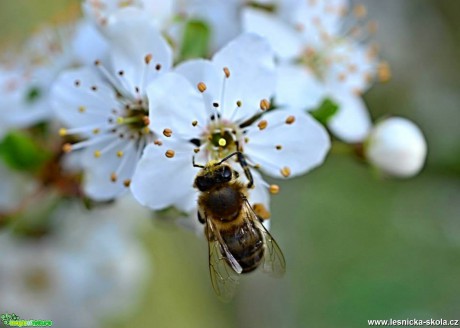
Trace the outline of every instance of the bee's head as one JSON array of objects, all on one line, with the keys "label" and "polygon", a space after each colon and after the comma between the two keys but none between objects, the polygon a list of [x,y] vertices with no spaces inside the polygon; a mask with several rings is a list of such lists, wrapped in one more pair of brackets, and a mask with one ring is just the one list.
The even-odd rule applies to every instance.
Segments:
[{"label": "bee's head", "polygon": [[216,186],[230,182],[233,178],[237,176],[237,172],[233,170],[229,164],[211,161],[200,171],[195,179],[194,186],[197,189],[202,192],[207,191]]}]

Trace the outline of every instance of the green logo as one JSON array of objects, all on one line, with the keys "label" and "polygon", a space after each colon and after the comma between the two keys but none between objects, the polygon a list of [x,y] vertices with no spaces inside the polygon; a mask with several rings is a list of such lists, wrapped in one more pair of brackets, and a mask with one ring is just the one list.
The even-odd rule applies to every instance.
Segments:
[{"label": "green logo", "polygon": [[24,320],[20,319],[20,317],[14,313],[11,314],[7,313],[1,315],[0,318],[3,323],[8,326],[17,327],[49,327],[53,325],[53,322],[50,320]]}]

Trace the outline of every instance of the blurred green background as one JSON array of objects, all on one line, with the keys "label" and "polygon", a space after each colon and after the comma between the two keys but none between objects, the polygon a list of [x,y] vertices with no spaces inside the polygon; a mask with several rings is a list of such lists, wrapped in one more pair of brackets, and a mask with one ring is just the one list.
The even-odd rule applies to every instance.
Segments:
[{"label": "blurred green background", "polygon": [[[369,0],[360,2],[367,6],[369,17],[378,21],[379,30],[374,39],[380,44],[382,56],[391,64],[393,78],[389,83],[376,85],[365,97],[373,117],[377,119],[388,114],[405,116],[417,122],[425,133],[429,146],[428,162],[423,172],[417,177],[408,181],[381,180],[368,167],[345,155],[331,154],[324,166],[301,178],[281,183],[282,192],[272,200],[272,232],[283,250],[287,261],[287,275],[282,279],[273,279],[257,273],[244,279],[235,300],[229,304],[221,304],[214,295],[209,281],[205,241],[188,232],[160,222],[152,223],[151,228],[144,233],[145,243],[153,259],[154,271],[140,306],[131,318],[107,322],[107,327],[168,327],[350,327],[367,327],[367,319],[443,318],[448,319],[460,318],[460,62],[460,0],[405,0]],[[78,0],[16,0],[0,2],[0,45],[21,41],[36,27],[57,19],[70,5],[78,11]]]}]

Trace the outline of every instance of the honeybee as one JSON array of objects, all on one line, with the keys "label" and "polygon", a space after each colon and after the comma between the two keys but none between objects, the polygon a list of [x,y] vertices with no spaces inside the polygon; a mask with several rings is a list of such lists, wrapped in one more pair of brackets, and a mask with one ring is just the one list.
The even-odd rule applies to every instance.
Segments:
[{"label": "honeybee", "polygon": [[[233,296],[241,274],[249,273],[260,267],[267,273],[280,277],[285,271],[285,259],[277,243],[262,224],[262,219],[258,217],[248,200],[248,188],[253,187],[253,179],[243,154],[238,151],[219,161],[211,161],[204,165],[197,165],[193,159],[193,166],[201,168],[194,181],[194,187],[200,191],[198,202],[198,220],[205,225],[205,233],[208,243],[210,276],[213,288],[220,299],[224,301],[230,300]],[[227,160],[236,155],[249,182],[245,184],[238,179],[239,173],[228,164]]]}]

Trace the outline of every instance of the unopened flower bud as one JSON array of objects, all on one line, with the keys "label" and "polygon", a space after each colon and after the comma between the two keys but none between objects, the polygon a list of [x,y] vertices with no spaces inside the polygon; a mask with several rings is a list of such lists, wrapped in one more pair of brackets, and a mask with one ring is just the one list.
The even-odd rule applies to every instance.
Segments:
[{"label": "unopened flower bud", "polygon": [[420,129],[412,122],[406,119],[398,117],[393,117],[385,120],[379,123],[374,127],[369,135],[365,151],[367,160],[385,173],[398,177],[410,177],[416,175],[422,168],[426,158],[427,151],[427,147],[425,139]]}]

